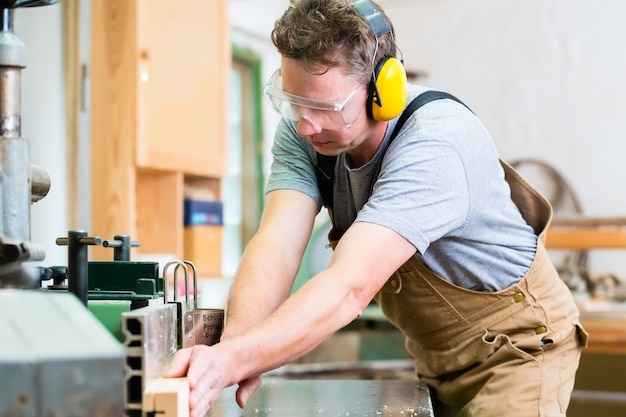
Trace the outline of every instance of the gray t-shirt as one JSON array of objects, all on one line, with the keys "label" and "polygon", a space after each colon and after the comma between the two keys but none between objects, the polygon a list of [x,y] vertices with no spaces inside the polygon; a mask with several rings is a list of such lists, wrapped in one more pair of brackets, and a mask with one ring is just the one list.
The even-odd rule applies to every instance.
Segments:
[{"label": "gray t-shirt", "polygon": [[[347,228],[353,221],[374,223],[392,229],[413,244],[419,250],[416,254],[429,268],[453,284],[476,291],[497,291],[518,282],[531,266],[536,249],[537,237],[524,220],[510,197],[510,191],[492,139],[478,118],[461,104],[448,98],[429,103],[417,110],[407,121],[393,142],[386,148],[398,118],[390,121],[384,141],[377,154],[367,165],[354,169],[349,168],[341,157],[334,193],[335,219],[348,219],[342,227]],[[321,205],[321,196],[315,177],[316,153],[309,141],[298,136],[293,122],[284,120],[278,125],[272,150],[273,162],[266,192],[278,189],[294,189],[308,194]],[[422,87],[410,86],[409,100],[427,90]],[[382,159],[379,176],[375,178],[377,163]]]}]

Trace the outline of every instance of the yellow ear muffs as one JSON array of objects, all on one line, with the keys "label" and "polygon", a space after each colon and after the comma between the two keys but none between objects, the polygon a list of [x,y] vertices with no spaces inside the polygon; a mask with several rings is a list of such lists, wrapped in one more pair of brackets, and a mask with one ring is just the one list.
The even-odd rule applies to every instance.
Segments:
[{"label": "yellow ear muffs", "polygon": [[391,120],[400,114],[404,109],[406,105],[408,97],[408,87],[406,73],[403,65],[401,61],[393,57],[389,57],[382,60],[377,66],[372,83],[370,96],[367,107],[368,113],[374,120],[381,121]]}]

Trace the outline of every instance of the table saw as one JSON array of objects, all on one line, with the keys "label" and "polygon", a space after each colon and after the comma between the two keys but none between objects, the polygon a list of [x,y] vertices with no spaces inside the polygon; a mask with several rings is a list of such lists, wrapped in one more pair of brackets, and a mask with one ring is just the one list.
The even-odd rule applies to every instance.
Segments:
[{"label": "table saw", "polygon": [[420,381],[402,380],[290,380],[269,378],[265,380],[259,390],[253,394],[244,410],[240,409],[235,401],[235,386],[223,391],[207,417],[310,417],[314,416],[375,417],[432,417],[433,413],[427,386]]}]

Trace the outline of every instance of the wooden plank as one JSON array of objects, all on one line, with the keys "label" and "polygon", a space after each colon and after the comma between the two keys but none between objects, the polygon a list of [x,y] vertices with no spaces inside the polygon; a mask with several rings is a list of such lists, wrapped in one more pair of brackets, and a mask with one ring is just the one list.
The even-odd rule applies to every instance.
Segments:
[{"label": "wooden plank", "polygon": [[160,417],[189,417],[189,381],[185,378],[159,378],[149,384],[143,392],[142,401],[143,415],[156,415]]},{"label": "wooden plank", "polygon": [[78,120],[82,105],[81,100],[83,93],[83,83],[79,42],[80,30],[80,5],[78,0],[66,0],[62,2],[63,12],[65,63],[65,77],[67,104],[66,112],[67,140],[67,173],[68,201],[68,225],[70,230],[78,230],[83,223],[80,210],[80,182],[78,173],[80,153]]}]

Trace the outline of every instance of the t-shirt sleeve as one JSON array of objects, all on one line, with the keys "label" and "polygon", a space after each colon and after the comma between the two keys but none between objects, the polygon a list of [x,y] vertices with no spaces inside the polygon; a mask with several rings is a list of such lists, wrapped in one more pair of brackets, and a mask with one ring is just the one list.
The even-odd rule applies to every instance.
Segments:
[{"label": "t-shirt sleeve", "polygon": [[283,119],[278,125],[271,151],[273,159],[266,189],[266,193],[280,189],[289,189],[303,192],[311,197],[321,206],[322,199],[317,183],[315,172],[315,151],[306,139],[299,137],[296,132],[294,124]]}]

